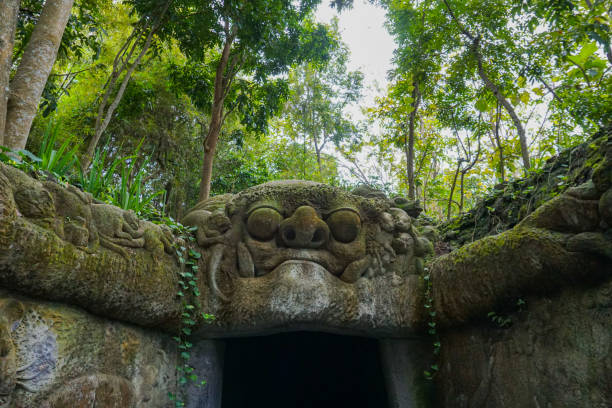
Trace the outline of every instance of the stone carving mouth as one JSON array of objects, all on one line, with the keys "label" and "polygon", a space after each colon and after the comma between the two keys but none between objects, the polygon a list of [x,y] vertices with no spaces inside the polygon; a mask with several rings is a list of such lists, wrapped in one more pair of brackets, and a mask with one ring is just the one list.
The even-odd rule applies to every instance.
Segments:
[{"label": "stone carving mouth", "polygon": [[270,260],[274,266],[269,269],[269,273],[276,272],[281,268],[290,265],[300,265],[316,266],[323,269],[333,275],[346,282],[352,282],[356,281],[370,264],[370,260],[367,255],[346,265],[339,264],[333,256],[327,252],[317,251],[299,251],[299,254],[295,254],[295,251],[290,250],[289,253],[281,255],[291,255],[289,256],[277,256]]},{"label": "stone carving mouth", "polygon": [[335,276],[341,275],[346,267],[345,263],[340,262],[336,256],[326,250],[312,249],[279,248],[276,252],[272,253],[266,252],[254,253],[257,272],[256,275],[261,276],[272,272],[285,262],[309,262],[317,264],[323,268],[329,273]]},{"label": "stone carving mouth", "polygon": [[291,259],[282,262],[275,267],[270,273],[283,273],[288,270],[294,269],[293,266],[297,267],[305,271],[315,269],[322,270],[327,273],[331,273],[327,267],[323,264],[315,260],[307,259]]},{"label": "stone carving mouth", "polygon": [[324,259],[320,257],[316,256],[299,256],[297,257],[293,257],[289,259],[284,260],[279,263],[273,268],[271,272],[273,272],[284,265],[295,264],[302,264],[306,265],[308,264],[313,265],[317,265],[325,269],[329,273],[334,274],[332,275],[337,275],[330,270],[330,263]]}]

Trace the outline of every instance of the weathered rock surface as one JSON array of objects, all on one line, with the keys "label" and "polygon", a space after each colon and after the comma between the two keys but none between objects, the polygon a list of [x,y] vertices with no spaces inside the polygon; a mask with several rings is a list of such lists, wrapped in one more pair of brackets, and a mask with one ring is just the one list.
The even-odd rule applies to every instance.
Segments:
[{"label": "weathered rock surface", "polygon": [[15,407],[67,408],[84,407],[111,408],[164,407],[168,406],[167,392],[175,392],[175,366],[177,362],[176,345],[168,335],[95,317],[81,310],[59,304],[12,297],[5,291],[0,291],[0,342],[10,353],[0,355],[0,408]]},{"label": "weathered rock surface", "polygon": [[[418,277],[423,271],[424,257],[432,251],[431,243],[417,232],[409,215],[399,207],[390,208],[388,200],[359,197],[322,184],[299,182],[278,182],[255,187],[237,195],[218,196],[199,204],[185,218],[185,224],[197,226],[197,242],[202,250],[199,302],[203,311],[218,316],[216,322],[197,331],[202,336],[220,336],[303,328],[380,336],[401,336],[420,329],[422,284]],[[136,218],[133,213],[93,201],[89,195],[71,186],[64,187],[52,182],[40,182],[11,167],[0,165],[0,194],[2,201],[0,222],[0,287],[38,298],[62,302],[82,307],[90,312],[113,319],[177,332],[180,326],[179,265],[171,254],[173,237],[156,225]]]},{"label": "weathered rock surface", "polygon": [[446,240],[455,248],[484,237],[502,232],[515,226],[527,216],[549,200],[566,191],[575,198],[582,200],[591,200],[594,192],[599,190],[598,195],[607,190],[612,184],[612,126],[601,130],[586,142],[564,151],[549,160],[540,171],[533,173],[525,178],[503,183],[496,186],[493,192],[467,212],[440,226]]},{"label": "weathered rock surface", "polygon": [[[177,328],[180,304],[176,296],[178,281],[176,259],[162,251],[152,252],[146,249],[144,240],[134,239],[129,231],[136,235],[160,228],[153,224],[139,220],[130,220],[136,224],[136,231],[124,220],[132,218],[129,213],[108,205],[93,203],[88,195],[73,187],[65,188],[51,182],[42,183],[13,168],[0,163],[0,287],[38,298],[64,302],[82,307],[93,313],[143,326]],[[165,239],[163,232],[159,231],[158,240]]]},{"label": "weathered rock surface", "polygon": [[[313,330],[386,338],[421,336],[431,317],[424,307],[425,286],[424,271],[428,272],[437,327],[442,329],[442,370],[438,377],[442,406],[516,407],[521,406],[610,406],[609,381],[602,379],[610,368],[610,318],[612,266],[612,145],[606,140],[595,144],[593,172],[579,172],[584,181],[525,215],[519,224],[501,234],[485,237],[432,261],[433,242],[439,239],[436,229],[421,227],[399,204],[378,196],[363,197],[317,183],[288,181],[264,184],[234,195],[222,195],[199,203],[186,216],[183,223],[197,227],[199,295],[189,299],[203,312],[217,316],[213,324],[195,323],[193,340],[204,372],[222,370],[222,344],[205,338],[267,334],[290,330]],[[134,214],[96,201],[78,189],[32,179],[20,171],[0,164],[0,405],[20,407],[110,406],[153,407],[167,403],[166,392],[174,390],[175,353],[162,329],[176,334],[181,326],[181,300],[177,295],[181,268],[172,254],[176,241],[166,229],[136,218]],[[503,330],[484,323],[490,313],[511,315],[512,327]],[[191,401],[219,401],[218,388],[205,395],[190,389]],[[393,380],[394,400],[411,400]],[[572,391],[571,395],[553,395],[555,382]],[[527,300],[527,310],[516,312],[516,299]],[[43,300],[61,302],[71,306],[47,303]]]},{"label": "weathered rock surface", "polygon": [[433,297],[438,320],[443,325],[449,326],[463,324],[472,319],[481,318],[505,300],[529,293],[538,293],[543,294],[557,291],[561,288],[581,282],[596,282],[612,274],[612,260],[583,253],[570,252],[564,245],[565,237],[545,230],[522,227],[494,236],[482,239],[438,259],[432,266]]},{"label": "weathered rock surface", "polygon": [[262,184],[235,195],[227,194],[201,202],[185,216],[183,223],[198,227],[197,240],[203,252],[202,305],[217,316],[217,324],[203,327],[198,333],[203,336],[261,334],[279,331],[308,329],[360,335],[398,337],[420,330],[421,317],[423,257],[433,252],[432,244],[413,227],[413,219],[406,212],[384,197],[357,196],[323,184],[299,181],[285,181]]},{"label": "weathered rock surface", "polygon": [[474,241],[436,260],[431,266],[432,291],[437,321],[444,330],[440,337],[441,345],[440,370],[437,380],[438,406],[445,407],[612,407],[612,303],[612,229],[608,219],[612,209],[611,195],[612,144],[605,142],[601,146],[592,179],[567,191],[542,205],[511,230]]},{"label": "weathered rock surface", "polygon": [[483,238],[438,259],[431,265],[434,303],[440,323],[447,325],[456,325],[486,314],[502,301],[524,294],[553,292],[569,285],[586,282],[598,282],[612,277],[612,232],[606,223],[600,223],[601,217],[608,209],[598,205],[599,194],[590,200],[575,199],[568,191],[543,205],[527,217],[516,227],[500,234]]},{"label": "weathered rock surface", "polygon": [[612,299],[612,279],[603,284],[591,287],[583,285],[567,288],[552,296],[535,296],[525,297],[524,311],[508,314],[512,325],[508,328],[498,328],[494,323],[484,321],[468,326],[447,331],[441,337],[442,351],[437,388],[438,406],[451,408],[542,407],[568,408],[575,407],[606,408],[612,406]]},{"label": "weathered rock surface", "polygon": [[579,172],[593,177],[546,202],[528,215],[514,228],[496,235],[488,236],[466,245],[436,260],[432,265],[433,296],[440,323],[447,325],[457,325],[482,316],[502,302],[513,297],[534,293],[551,293],[567,286],[585,282],[596,282],[608,279],[612,276],[612,227],[607,221],[612,211],[612,185],[607,182],[607,175],[612,167],[612,135],[605,133],[588,147],[594,170],[586,166]]}]

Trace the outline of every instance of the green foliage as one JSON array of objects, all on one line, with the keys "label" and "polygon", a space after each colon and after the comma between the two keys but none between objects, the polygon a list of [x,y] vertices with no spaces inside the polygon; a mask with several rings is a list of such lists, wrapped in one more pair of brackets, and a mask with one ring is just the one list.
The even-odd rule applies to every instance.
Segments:
[{"label": "green foliage", "polygon": [[6,164],[10,165],[19,169],[26,172],[34,173],[38,173],[38,166],[37,166],[41,159],[27,150],[24,149],[15,151],[11,149],[4,146],[0,146],[0,161]]},{"label": "green foliage", "polygon": [[83,190],[91,193],[94,197],[104,201],[110,201],[110,197],[114,188],[114,175],[117,168],[125,159],[117,158],[111,163],[107,163],[108,150],[104,149],[97,149],[94,154],[91,165],[87,173],[84,173],[79,165],[80,186]]},{"label": "green foliage", "polygon": [[[197,201],[205,137],[210,126],[214,86],[223,47],[233,35],[223,79],[229,86],[225,93],[223,122],[213,168],[212,193],[234,192],[272,179],[305,178],[343,186],[360,181],[379,186],[389,193],[406,195],[409,184],[405,159],[407,120],[413,112],[415,87],[422,96],[416,113],[414,167],[416,195],[430,215],[441,219],[450,200],[452,214],[469,209],[481,194],[500,182],[521,176],[521,148],[512,119],[479,77],[475,54],[462,28],[478,37],[484,69],[514,108],[526,129],[532,168],[535,172],[554,154],[581,141],[611,119],[612,94],[609,11],[604,0],[582,1],[441,0],[437,2],[383,0],[379,2],[387,11],[387,27],[396,44],[389,88],[368,112],[369,128],[349,117],[347,106],[359,103],[362,78],[358,72],[347,72],[348,53],[336,26],[316,23],[312,12],[319,1],[263,1],[208,2],[201,0],[174,0],[141,65],[137,67],[102,139],[91,170],[79,176],[81,185],[96,196],[146,213],[153,208],[178,218]],[[58,124],[53,146],[46,156],[13,153],[14,163],[31,172],[41,167],[37,157],[59,166],[75,147],[66,140],[91,140],[99,103],[118,51],[134,28],[146,29],[142,22],[157,15],[166,0],[134,0],[122,3],[99,0],[76,0],[53,72],[49,79],[27,149],[36,153],[52,120]],[[14,56],[17,63],[44,3],[22,0]],[[465,167],[469,142],[473,151],[481,144],[478,162],[452,186],[457,163]],[[333,1],[338,9],[352,6],[350,1]],[[72,170],[63,169],[59,173],[68,178]],[[132,157],[139,146],[142,158]],[[143,45],[136,42],[135,54]]]},{"label": "green foliage", "polygon": [[96,198],[117,206],[125,210],[132,210],[137,214],[144,216],[154,215],[156,212],[152,206],[153,200],[157,197],[163,195],[164,191],[154,191],[147,187],[147,171],[149,164],[148,158],[141,162],[138,161],[141,143],[133,155],[121,158],[117,156],[108,164],[108,149],[96,150],[90,167],[86,173],[79,167],[80,183],[82,190],[89,192]]},{"label": "green foliage", "polygon": [[137,156],[133,156],[121,160],[121,170],[119,174],[119,185],[111,191],[111,203],[125,210],[132,210],[139,214],[144,214],[154,198],[165,193],[162,191],[158,191],[151,193],[147,192],[145,187],[146,171],[148,163],[148,158],[138,166]]},{"label": "green foliage", "polygon": [[436,316],[437,314],[434,308],[433,300],[431,276],[428,267],[424,267],[425,273],[423,277],[425,290],[424,299],[424,307],[428,316],[428,333],[434,341],[432,342],[433,350],[434,362],[431,364],[429,369],[424,371],[424,375],[427,380],[433,380],[435,377],[439,370],[438,360],[440,355],[441,345],[437,328]]},{"label": "green foliage", "polygon": [[[557,97],[554,102],[558,109],[570,113],[573,119],[582,126],[591,131],[610,122],[612,117],[611,99],[612,75],[610,68],[612,63],[611,34],[612,21],[610,15],[609,2],[598,0],[585,2],[579,1],[565,1],[537,0],[515,8],[514,12],[532,15],[530,21],[548,25],[549,30],[537,33],[533,22],[530,28],[534,36],[535,49],[544,49],[547,55],[555,55],[549,62],[553,81],[557,83]],[[528,73],[535,77],[547,73],[539,66],[531,63]]]},{"label": "green foliage", "polygon": [[[181,326],[177,335],[173,337],[177,345],[180,362],[176,367],[178,382],[178,386],[182,387],[191,382],[199,387],[206,385],[206,381],[198,377],[193,366],[189,362],[193,345],[190,339],[194,326],[200,321],[210,323],[215,320],[215,316],[202,311],[198,299],[201,295],[198,287],[199,263],[202,257],[201,253],[192,248],[195,241],[194,233],[197,227],[186,227],[174,221],[170,218],[165,218],[164,221],[178,238],[177,242],[183,242],[187,245],[176,244],[175,253],[181,268],[179,276],[177,295],[181,300],[182,307],[181,318]],[[169,392],[168,395],[175,407],[181,407],[185,405],[179,394],[174,394]]]},{"label": "green foliage", "polygon": [[506,316],[502,316],[493,311],[492,311],[487,314],[487,315],[491,320],[494,324],[495,323],[498,327],[503,328],[512,324],[512,320],[510,317]]},{"label": "green foliage", "polygon": [[[341,148],[342,144],[353,143],[359,139],[359,129],[346,110],[361,98],[363,75],[360,71],[349,71],[347,67],[349,55],[347,47],[341,42],[336,20],[327,29],[334,40],[329,49],[329,59],[324,62],[308,62],[295,66],[289,74],[289,95],[282,113],[273,126],[288,140],[297,145],[301,142],[303,154],[300,159],[303,164],[301,178],[330,182],[330,178],[326,174],[325,147]],[[307,154],[316,157],[316,165],[314,169],[307,171],[306,166],[308,162]]]},{"label": "green foliage", "polygon": [[[407,120],[414,107],[414,88],[417,84],[422,98],[417,115],[415,150],[415,174],[418,193],[428,213],[440,217],[441,205],[450,204],[453,213],[470,208],[476,198],[499,182],[520,176],[522,149],[515,122],[483,79],[483,72],[509,103],[525,130],[531,167],[539,168],[553,155],[582,141],[612,119],[612,51],[610,47],[610,10],[605,1],[597,0],[589,2],[544,0],[521,2],[509,0],[479,1],[442,0],[435,2],[385,0],[381,2],[387,11],[387,26],[395,41],[394,69],[390,76],[392,82],[386,94],[370,110],[374,125],[382,124],[382,135],[372,135],[359,147],[385,165],[385,172],[392,174],[391,190],[405,193],[406,167],[400,160],[405,149]],[[454,181],[456,167],[465,168],[469,160],[469,142],[473,151],[480,150],[476,164]],[[436,135],[432,150],[429,142],[432,132]],[[451,188],[456,184],[464,188]]]},{"label": "green foliage", "polygon": [[[60,124],[50,121],[42,137],[42,143],[38,153],[40,159],[37,163],[38,169],[49,172],[59,178],[64,178],[73,170],[77,161],[77,153],[80,146],[70,138],[66,138],[57,149],[59,128]],[[70,147],[71,143],[74,146]]]},{"label": "green foliage", "polygon": [[[512,324],[512,319],[509,315],[505,314],[499,314],[494,311],[490,311],[487,316],[497,327],[502,328],[509,328]],[[514,305],[510,305],[507,312],[515,312],[519,313],[523,311],[526,305],[524,298],[518,297]]]},{"label": "green foliage", "polygon": [[59,123],[55,123],[51,120],[47,125],[41,137],[41,144],[37,155],[25,149],[13,151],[1,145],[0,160],[28,172],[34,173],[43,178],[50,176],[54,177],[59,180],[66,180],[71,176],[78,160],[77,155],[79,144],[74,142],[72,138],[68,138],[59,144],[58,137],[60,127]]}]

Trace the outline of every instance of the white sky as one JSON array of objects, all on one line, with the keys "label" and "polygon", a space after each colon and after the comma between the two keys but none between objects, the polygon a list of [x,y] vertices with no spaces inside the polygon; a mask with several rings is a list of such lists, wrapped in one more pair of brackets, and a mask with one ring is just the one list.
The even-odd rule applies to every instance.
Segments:
[{"label": "white sky", "polygon": [[[329,6],[329,0],[323,0],[315,14],[317,20],[324,23],[330,23],[333,17],[337,16],[342,41],[347,44],[350,54],[348,69],[352,71],[359,70],[364,74],[364,83],[363,96],[361,102],[354,106],[349,106],[347,110],[354,120],[360,121],[365,119],[361,109],[374,106],[374,98],[383,93],[387,85],[387,73],[392,67],[391,61],[395,44],[384,26],[385,20],[385,14],[384,10],[363,0],[355,0],[352,8],[339,13]],[[339,172],[344,179],[357,182],[356,178],[346,169],[354,167],[338,154],[334,154],[334,148],[329,146],[327,153],[335,155],[340,165]],[[376,164],[367,162],[367,152],[363,152],[356,157],[363,171],[370,176],[378,173]],[[377,131],[377,126],[370,130]]]},{"label": "white sky", "polygon": [[[383,9],[362,0],[355,0],[353,8],[349,10],[345,10],[340,14],[329,6],[329,0],[323,0],[316,12],[315,16],[320,22],[329,23],[334,16],[338,17],[342,41],[346,43],[351,53],[348,69],[352,71],[359,70],[364,74],[364,95],[361,106],[372,106],[374,102],[374,97],[378,95],[377,88],[385,90],[387,82],[387,72],[391,67],[391,60],[395,46],[393,40],[384,27],[385,19],[385,13]],[[358,107],[354,107],[350,112],[354,119],[364,119]]]}]

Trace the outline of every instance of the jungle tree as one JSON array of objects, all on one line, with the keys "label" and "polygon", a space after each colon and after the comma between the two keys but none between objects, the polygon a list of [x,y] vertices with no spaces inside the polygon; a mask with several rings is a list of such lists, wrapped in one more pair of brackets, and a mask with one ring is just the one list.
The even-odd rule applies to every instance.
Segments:
[{"label": "jungle tree", "polygon": [[[205,103],[210,119],[204,140],[204,158],[201,172],[200,199],[207,198],[210,190],[214,156],[224,122],[228,115],[235,110],[242,115],[243,122],[253,129],[265,130],[268,118],[280,110],[281,101],[286,90],[286,83],[279,78],[291,65],[307,60],[326,60],[329,37],[326,28],[311,21],[310,14],[319,1],[311,0],[292,2],[283,0],[219,1],[189,0],[172,4],[168,11],[169,23],[160,28],[160,35],[168,35],[176,39],[191,62],[204,76],[192,75],[188,72],[183,78],[196,82],[211,80],[213,86],[193,88],[193,97],[201,101],[200,89],[207,94],[212,88],[212,98]],[[150,6],[150,1],[134,0],[135,7],[140,10]],[[206,68],[213,74],[206,74]]]},{"label": "jungle tree", "polygon": [[71,13],[74,0],[67,0],[47,1],[43,7],[35,27],[31,34],[16,71],[9,85],[9,78],[12,62],[15,33],[18,21],[20,1],[10,0],[0,3],[0,19],[2,19],[2,29],[0,29],[0,143],[14,149],[21,149],[25,147],[32,122],[37,112],[39,102],[49,75],[55,62],[65,28]]},{"label": "jungle tree", "polygon": [[[333,37],[329,51],[330,58],[326,61],[308,61],[298,65],[290,71],[288,80],[290,93],[284,107],[281,120],[283,132],[295,141],[302,139],[305,153],[309,144],[313,146],[316,159],[319,177],[322,173],[322,154],[326,146],[331,143],[337,147],[343,142],[355,137],[358,132],[357,128],[346,109],[349,105],[358,101],[361,95],[363,75],[360,71],[348,71],[347,65],[349,54],[347,47],[340,41],[336,20],[331,25],[330,33]],[[301,177],[307,178],[305,171]],[[307,161],[304,156],[303,163]]]}]

